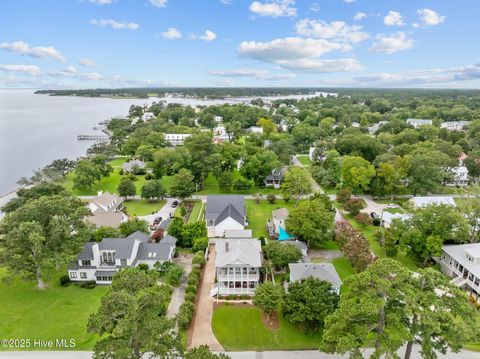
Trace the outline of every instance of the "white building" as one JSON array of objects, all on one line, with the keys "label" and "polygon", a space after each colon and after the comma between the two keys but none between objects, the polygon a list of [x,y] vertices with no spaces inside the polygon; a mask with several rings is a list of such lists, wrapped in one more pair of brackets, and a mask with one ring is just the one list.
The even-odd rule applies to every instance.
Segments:
[{"label": "white building", "polygon": [[388,121],[381,121],[372,125],[367,128],[369,132],[369,134],[373,135],[384,125],[388,123]]},{"label": "white building", "polygon": [[263,134],[263,128],[258,126],[252,126],[247,129],[247,132],[252,133]]},{"label": "white building", "polygon": [[[340,288],[343,283],[338,274],[333,264],[329,263],[290,263],[289,266],[290,277],[289,278],[289,283],[300,281],[307,278],[312,277],[324,281],[328,282],[332,285],[332,289],[335,293],[340,294]],[[286,285],[286,289],[288,289],[288,285]]]},{"label": "white building", "polygon": [[440,258],[441,271],[452,279],[451,283],[463,289],[469,293],[478,301],[480,292],[480,243],[474,243],[472,244],[451,245],[442,247],[442,254]]},{"label": "white building", "polygon": [[392,213],[387,211],[383,211],[382,214],[381,221],[381,225],[386,228],[390,228],[391,224],[394,219],[402,220],[403,221],[407,220],[411,218],[411,215],[407,214],[399,213]]},{"label": "white building", "polygon": [[68,269],[69,278],[73,281],[94,281],[98,284],[107,284],[111,283],[113,276],[121,269],[127,267],[135,267],[141,264],[147,264],[151,270],[157,262],[161,263],[172,260],[175,252],[176,238],[167,235],[158,243],[151,242],[148,235],[142,232],[137,231],[126,238],[105,238],[100,242],[87,242],[75,261],[69,264]]},{"label": "white building", "polygon": [[229,141],[230,139],[228,135],[224,126],[218,126],[213,128],[213,142],[216,143],[221,143]]},{"label": "white building", "polygon": [[222,295],[253,295],[260,282],[260,269],[262,266],[262,257],[261,244],[258,239],[250,238],[242,238],[238,239],[218,239],[215,243],[215,250],[216,256],[215,260],[216,274],[217,281],[215,294]]},{"label": "white building", "polygon": [[440,124],[440,128],[444,128],[450,131],[460,131],[470,124],[470,121],[448,121]]},{"label": "white building", "polygon": [[449,196],[430,196],[426,197],[414,197],[409,200],[409,201],[415,208],[424,207],[430,205],[446,205],[450,206],[457,207],[453,197]]},{"label": "white building", "polygon": [[123,206],[123,199],[115,194],[111,194],[108,192],[99,191],[97,196],[90,201],[87,206],[93,215],[87,217],[87,221],[95,225],[97,228],[102,227],[107,227],[118,228],[120,224],[128,220],[126,214],[122,212]]},{"label": "white building", "polygon": [[135,172],[136,169],[145,169],[145,164],[143,161],[139,160],[133,160],[123,163],[122,168],[125,173]]},{"label": "white building", "polygon": [[410,119],[410,118],[406,120],[406,123],[414,127],[414,128],[418,128],[427,125],[432,125],[433,123],[433,121],[432,120],[420,119]]},{"label": "white building", "polygon": [[246,217],[246,212],[244,202],[244,197],[239,195],[209,195],[207,198],[207,202],[205,212],[205,219],[209,237],[224,237],[226,232],[226,231],[237,230],[243,230],[248,224]]},{"label": "white building", "polygon": [[191,134],[177,134],[165,133],[164,135],[165,139],[170,145],[175,146],[183,145],[186,138],[187,138],[193,135]]},{"label": "white building", "polygon": [[459,166],[458,167],[450,168],[449,171],[452,175],[452,178],[445,181],[444,184],[447,186],[451,186],[464,187],[468,185],[468,176],[469,172],[466,166]]}]

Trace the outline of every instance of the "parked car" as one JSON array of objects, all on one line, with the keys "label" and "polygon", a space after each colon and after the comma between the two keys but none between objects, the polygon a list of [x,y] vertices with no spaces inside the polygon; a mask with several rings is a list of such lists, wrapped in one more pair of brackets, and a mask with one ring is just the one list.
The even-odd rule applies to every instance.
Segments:
[{"label": "parked car", "polygon": [[380,219],[380,215],[379,215],[375,212],[371,212],[370,214],[371,218],[376,219]]},{"label": "parked car", "polygon": [[391,203],[392,204],[388,204],[386,208],[389,209],[396,209],[400,208],[399,205]]},{"label": "parked car", "polygon": [[176,208],[178,206],[179,202],[176,200],[174,201],[173,201],[171,206],[172,208]]}]

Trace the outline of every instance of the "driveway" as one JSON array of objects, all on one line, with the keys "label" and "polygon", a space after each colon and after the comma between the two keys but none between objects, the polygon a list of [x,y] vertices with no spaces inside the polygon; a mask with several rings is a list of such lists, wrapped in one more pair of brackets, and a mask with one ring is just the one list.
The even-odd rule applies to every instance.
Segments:
[{"label": "driveway", "polygon": [[162,217],[162,220],[168,219],[170,215],[173,217],[175,213],[176,208],[172,208],[172,203],[177,199],[173,198],[167,198],[166,203],[157,213],[144,216],[138,216],[139,219],[142,219],[146,221],[150,224],[152,224],[155,218],[158,217]]},{"label": "driveway", "polygon": [[167,318],[174,318],[178,314],[181,304],[183,304],[185,297],[185,292],[187,277],[192,269],[192,262],[193,254],[182,254],[172,260],[174,263],[180,266],[184,269],[184,273],[182,277],[181,282],[179,286],[173,289],[171,300],[167,309]]},{"label": "driveway", "polygon": [[324,193],[324,192],[320,186],[318,184],[313,178],[311,175],[309,170],[305,168],[295,155],[293,155],[291,159],[293,165],[301,167],[306,169],[307,174],[308,173],[312,186],[313,192],[317,192]]},{"label": "driveway", "polygon": [[205,270],[202,283],[200,288],[198,305],[197,305],[190,347],[196,347],[202,345],[206,345],[213,351],[221,351],[223,348],[214,335],[212,329],[213,306],[214,302],[211,292],[215,282],[215,246],[210,244],[208,259],[205,266]]}]

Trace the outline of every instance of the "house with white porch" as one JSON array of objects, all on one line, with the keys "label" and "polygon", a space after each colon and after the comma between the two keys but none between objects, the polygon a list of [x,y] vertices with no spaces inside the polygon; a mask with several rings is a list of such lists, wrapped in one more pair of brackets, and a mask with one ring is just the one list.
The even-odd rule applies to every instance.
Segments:
[{"label": "house with white porch", "polygon": [[179,146],[184,144],[185,139],[193,135],[191,134],[181,134],[165,133],[164,136],[165,140],[172,146]]},{"label": "house with white porch", "polygon": [[473,243],[471,244],[450,245],[442,247],[442,254],[440,258],[440,264],[442,272],[449,277],[452,278],[451,283],[463,289],[479,302],[480,291],[480,243]]},{"label": "house with white porch", "polygon": [[470,123],[470,121],[448,121],[440,124],[440,128],[444,128],[450,131],[461,131],[465,129]]},{"label": "house with white porch", "polygon": [[265,187],[267,187],[280,188],[281,184],[288,169],[288,168],[289,167],[285,166],[282,168],[273,169],[269,175],[265,178],[264,183]]},{"label": "house with white porch", "polygon": [[152,270],[156,263],[170,262],[174,256],[176,245],[176,240],[173,236],[166,235],[160,242],[156,243],[152,242],[149,235],[138,231],[125,238],[105,238],[100,242],[87,242],[75,261],[71,262],[68,267],[68,272],[69,278],[73,281],[94,281],[98,284],[107,284],[111,283],[114,275],[120,270],[126,267],[135,267],[141,264],[146,264]]},{"label": "house with white porch", "polygon": [[244,201],[244,196],[238,195],[209,195],[207,198],[207,202],[205,212],[205,219],[209,238],[210,237],[224,237],[227,230],[244,230],[248,224]]},{"label": "house with white porch", "polygon": [[464,187],[468,185],[469,179],[468,181],[468,176],[469,172],[466,166],[460,165],[460,166],[449,168],[448,171],[451,175],[451,177],[445,180],[444,183],[445,186],[449,186]]},{"label": "house with white porch", "polygon": [[[289,278],[289,283],[297,282],[307,278],[312,277],[324,281],[328,282],[332,285],[332,289],[335,293],[340,294],[340,288],[343,283],[338,274],[333,264],[329,263],[290,263],[289,266],[290,277]],[[286,290],[288,290],[288,282],[285,285]]]},{"label": "house with white porch", "polygon": [[217,143],[222,143],[226,142],[230,140],[230,138],[224,126],[218,126],[213,128],[213,142],[219,144]]},{"label": "house with white porch", "polygon": [[122,212],[123,206],[123,199],[115,194],[111,194],[108,192],[99,191],[97,196],[90,201],[87,206],[93,214],[85,219],[96,226],[97,228],[102,227],[107,227],[118,228],[120,224],[128,220],[128,216]]},{"label": "house with white porch", "polygon": [[237,239],[230,238],[226,239],[217,239],[215,242],[215,263],[217,284],[213,294],[222,296],[227,295],[253,295],[260,282],[260,269],[262,266],[262,255],[261,244],[259,240],[254,238],[239,238]]}]

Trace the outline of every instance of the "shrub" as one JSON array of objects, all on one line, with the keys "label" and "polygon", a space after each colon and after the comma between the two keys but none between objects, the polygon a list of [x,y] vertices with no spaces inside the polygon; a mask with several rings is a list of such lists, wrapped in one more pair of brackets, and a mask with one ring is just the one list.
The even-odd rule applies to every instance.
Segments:
[{"label": "shrub", "polygon": [[197,252],[193,258],[192,260],[192,264],[200,264],[202,267],[205,263],[204,253],[202,252]]},{"label": "shrub", "polygon": [[147,264],[143,263],[142,263],[138,265],[138,268],[143,271],[147,271],[149,270],[149,266]]},{"label": "shrub", "polygon": [[147,180],[151,180],[154,179],[154,175],[150,172],[149,172],[145,175],[145,179]]},{"label": "shrub", "polygon": [[360,224],[365,227],[372,224],[373,222],[373,218],[372,220],[371,216],[366,213],[360,213],[355,216],[355,220]]},{"label": "shrub", "polygon": [[265,246],[266,245],[266,241],[264,237],[262,236],[260,236],[259,239],[261,243],[261,246]]},{"label": "shrub", "polygon": [[187,285],[186,290],[185,288],[185,293],[187,294],[192,293],[190,294],[196,295],[197,291],[197,286]]},{"label": "shrub", "polygon": [[81,282],[79,285],[80,288],[91,289],[95,288],[96,286],[96,285],[95,281],[84,281],[86,282]]},{"label": "shrub", "polygon": [[192,293],[186,293],[185,296],[185,301],[188,301],[194,303],[196,298],[196,295]]},{"label": "shrub", "polygon": [[184,204],[182,202],[182,204],[179,209],[180,216],[183,217],[186,215],[186,211],[187,211]]},{"label": "shrub", "polygon": [[68,275],[65,275],[61,276],[59,280],[62,287],[66,287],[70,285],[71,284],[71,280],[69,276]]},{"label": "shrub", "polygon": [[339,203],[344,203],[350,200],[352,193],[351,189],[347,187],[344,187],[337,192],[336,199]]},{"label": "shrub", "polygon": [[252,188],[253,184],[250,180],[242,178],[239,178],[235,180],[233,184],[233,188],[237,191],[247,191]]},{"label": "shrub", "polygon": [[375,218],[372,220],[372,224],[375,226],[380,226],[381,222],[381,219],[379,218]]},{"label": "shrub", "polygon": [[180,283],[184,272],[183,268],[177,265],[174,264],[166,271],[165,276],[165,281],[172,286],[178,286]]},{"label": "shrub", "polygon": [[346,201],[343,208],[353,216],[355,216],[359,214],[361,210],[365,208],[366,207],[366,203],[363,199],[359,198],[352,198],[347,201]]},{"label": "shrub", "polygon": [[269,194],[267,197],[268,202],[272,204],[276,202],[277,199],[275,195],[273,194]]},{"label": "shrub", "polygon": [[119,170],[119,173],[121,176],[124,175],[124,171],[123,168]]},{"label": "shrub", "polygon": [[190,275],[187,281],[187,285],[194,286],[198,288],[198,279],[194,277],[190,277]]},{"label": "shrub", "polygon": [[178,315],[177,316],[177,321],[179,328],[183,329],[187,329],[190,324],[190,323],[193,318],[193,316],[195,308],[194,304],[192,302],[186,301],[180,306]]},{"label": "shrub", "polygon": [[193,241],[193,248],[192,246],[193,251],[197,252],[202,251],[200,252],[204,252],[208,246],[208,241],[209,241],[207,237],[203,237],[199,238],[195,238]]}]

